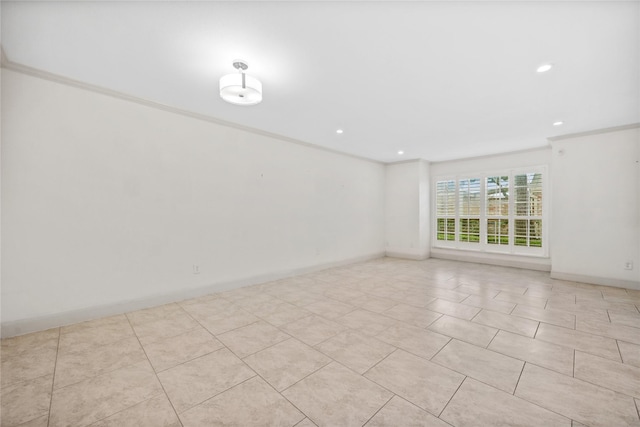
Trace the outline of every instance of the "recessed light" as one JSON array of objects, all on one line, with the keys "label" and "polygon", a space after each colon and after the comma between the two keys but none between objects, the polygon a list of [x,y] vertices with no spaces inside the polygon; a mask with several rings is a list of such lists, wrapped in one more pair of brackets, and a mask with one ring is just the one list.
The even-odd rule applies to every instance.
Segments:
[{"label": "recessed light", "polygon": [[338,134],[343,134],[344,131],[341,129],[337,129],[336,132]]},{"label": "recessed light", "polygon": [[559,126],[563,125],[563,121],[557,121],[553,123],[553,126]]},{"label": "recessed light", "polygon": [[548,71],[554,66],[551,64],[544,64],[540,66],[535,70],[539,73],[543,73]]},{"label": "recessed light", "polygon": [[400,150],[396,153],[399,155],[403,155],[404,153],[404,151]]}]

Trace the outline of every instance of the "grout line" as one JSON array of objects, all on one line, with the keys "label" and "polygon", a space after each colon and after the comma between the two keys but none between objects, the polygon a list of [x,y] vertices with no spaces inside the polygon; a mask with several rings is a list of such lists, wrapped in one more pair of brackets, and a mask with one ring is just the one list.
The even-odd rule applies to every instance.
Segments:
[{"label": "grout line", "polygon": [[162,389],[174,412],[177,418],[181,425],[183,425],[181,420],[175,407],[173,403],[169,397],[167,392],[157,373],[150,360],[144,347],[140,341],[140,339],[134,329],[130,319],[127,316],[127,320],[136,337],[141,348],[145,356],[146,360],[154,374],[158,383]]},{"label": "grout line", "polygon": [[542,322],[540,321],[538,321],[538,326],[537,324],[536,330],[533,336],[534,337],[530,337],[534,340],[537,335],[538,331]]},{"label": "grout line", "polygon": [[[360,375],[366,378],[365,375],[371,370],[377,366],[388,358],[394,353],[401,349],[395,346],[391,346],[396,348],[380,360],[370,367]],[[416,355],[415,355],[413,356],[420,357]]]},{"label": "grout line", "polygon": [[55,379],[57,367],[59,351],[60,341],[62,335],[61,328],[58,328],[58,337],[56,349],[56,355],[54,365],[54,370],[52,378],[51,391],[47,423],[47,427],[51,424],[51,413],[54,390]]},{"label": "grout line", "polygon": [[[452,342],[454,338],[453,337],[449,337],[449,341],[442,346],[432,357],[427,360],[431,361],[434,358],[447,346]],[[445,336],[444,334],[443,336]]]},{"label": "grout line", "polygon": [[396,396],[396,394],[392,392],[392,394],[390,398],[370,417],[362,424],[364,426],[370,421]]},{"label": "grout line", "polygon": [[464,383],[469,377],[465,375],[465,377],[458,386],[454,393],[451,396],[447,402],[437,416],[440,420],[440,417],[444,411],[445,411],[447,406],[448,406]]},{"label": "grout line", "polygon": [[518,379],[512,393],[511,393],[514,397],[521,378],[525,367],[527,363],[526,360],[523,364],[522,368],[519,375]]}]

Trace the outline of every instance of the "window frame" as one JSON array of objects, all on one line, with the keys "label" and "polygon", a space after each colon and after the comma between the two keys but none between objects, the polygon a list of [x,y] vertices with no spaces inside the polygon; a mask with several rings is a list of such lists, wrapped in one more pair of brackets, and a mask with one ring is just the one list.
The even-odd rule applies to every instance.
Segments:
[{"label": "window frame", "polygon": [[[541,257],[548,257],[549,237],[549,220],[548,209],[550,201],[549,182],[549,174],[546,166],[533,166],[499,170],[484,171],[476,173],[469,173],[454,175],[443,175],[433,177],[433,187],[435,196],[432,203],[433,221],[436,232],[431,234],[432,248],[455,249],[489,253]],[[480,242],[461,241],[461,220],[475,216],[461,214],[460,197],[460,181],[480,178]],[[541,174],[542,184],[541,215],[516,215],[515,186],[515,176],[525,174]],[[453,241],[445,240],[438,240],[437,231],[438,221],[437,190],[440,181],[455,181],[455,237]],[[487,178],[507,175],[509,182],[508,216],[489,215],[487,203]],[[542,243],[540,247],[516,245],[515,226],[517,220],[541,220]],[[509,243],[504,245],[488,243],[488,223],[489,219],[497,219],[508,220],[508,231]]]}]

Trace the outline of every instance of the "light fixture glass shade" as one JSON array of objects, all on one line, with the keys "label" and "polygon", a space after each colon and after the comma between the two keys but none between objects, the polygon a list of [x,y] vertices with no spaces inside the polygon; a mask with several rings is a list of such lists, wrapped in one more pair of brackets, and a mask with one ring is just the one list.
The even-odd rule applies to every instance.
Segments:
[{"label": "light fixture glass shade", "polygon": [[[238,105],[256,105],[262,101],[262,85],[260,81],[243,73],[236,73],[223,76],[220,80],[220,95],[222,99],[230,103]],[[243,76],[244,78],[244,86],[243,83]]]}]

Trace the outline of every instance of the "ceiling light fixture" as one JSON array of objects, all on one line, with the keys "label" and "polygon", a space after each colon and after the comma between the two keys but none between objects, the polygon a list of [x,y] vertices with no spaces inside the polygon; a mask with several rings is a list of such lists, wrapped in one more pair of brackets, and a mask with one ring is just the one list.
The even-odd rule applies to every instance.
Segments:
[{"label": "ceiling light fixture", "polygon": [[229,74],[222,77],[219,82],[220,96],[227,102],[237,105],[256,105],[262,101],[262,85],[260,81],[245,74],[249,66],[243,60],[235,60],[232,65],[240,72],[236,74]]},{"label": "ceiling light fixture", "polygon": [[551,64],[544,64],[540,66],[535,70],[539,73],[543,73],[548,71],[554,66]]},{"label": "ceiling light fixture", "polygon": [[404,153],[405,152],[401,150],[396,153],[399,155],[403,155]]},{"label": "ceiling light fixture", "polygon": [[563,121],[557,121],[553,123],[553,126],[559,126],[563,125]]},{"label": "ceiling light fixture", "polygon": [[336,132],[338,134],[343,134],[344,131],[341,129],[337,129]]}]

